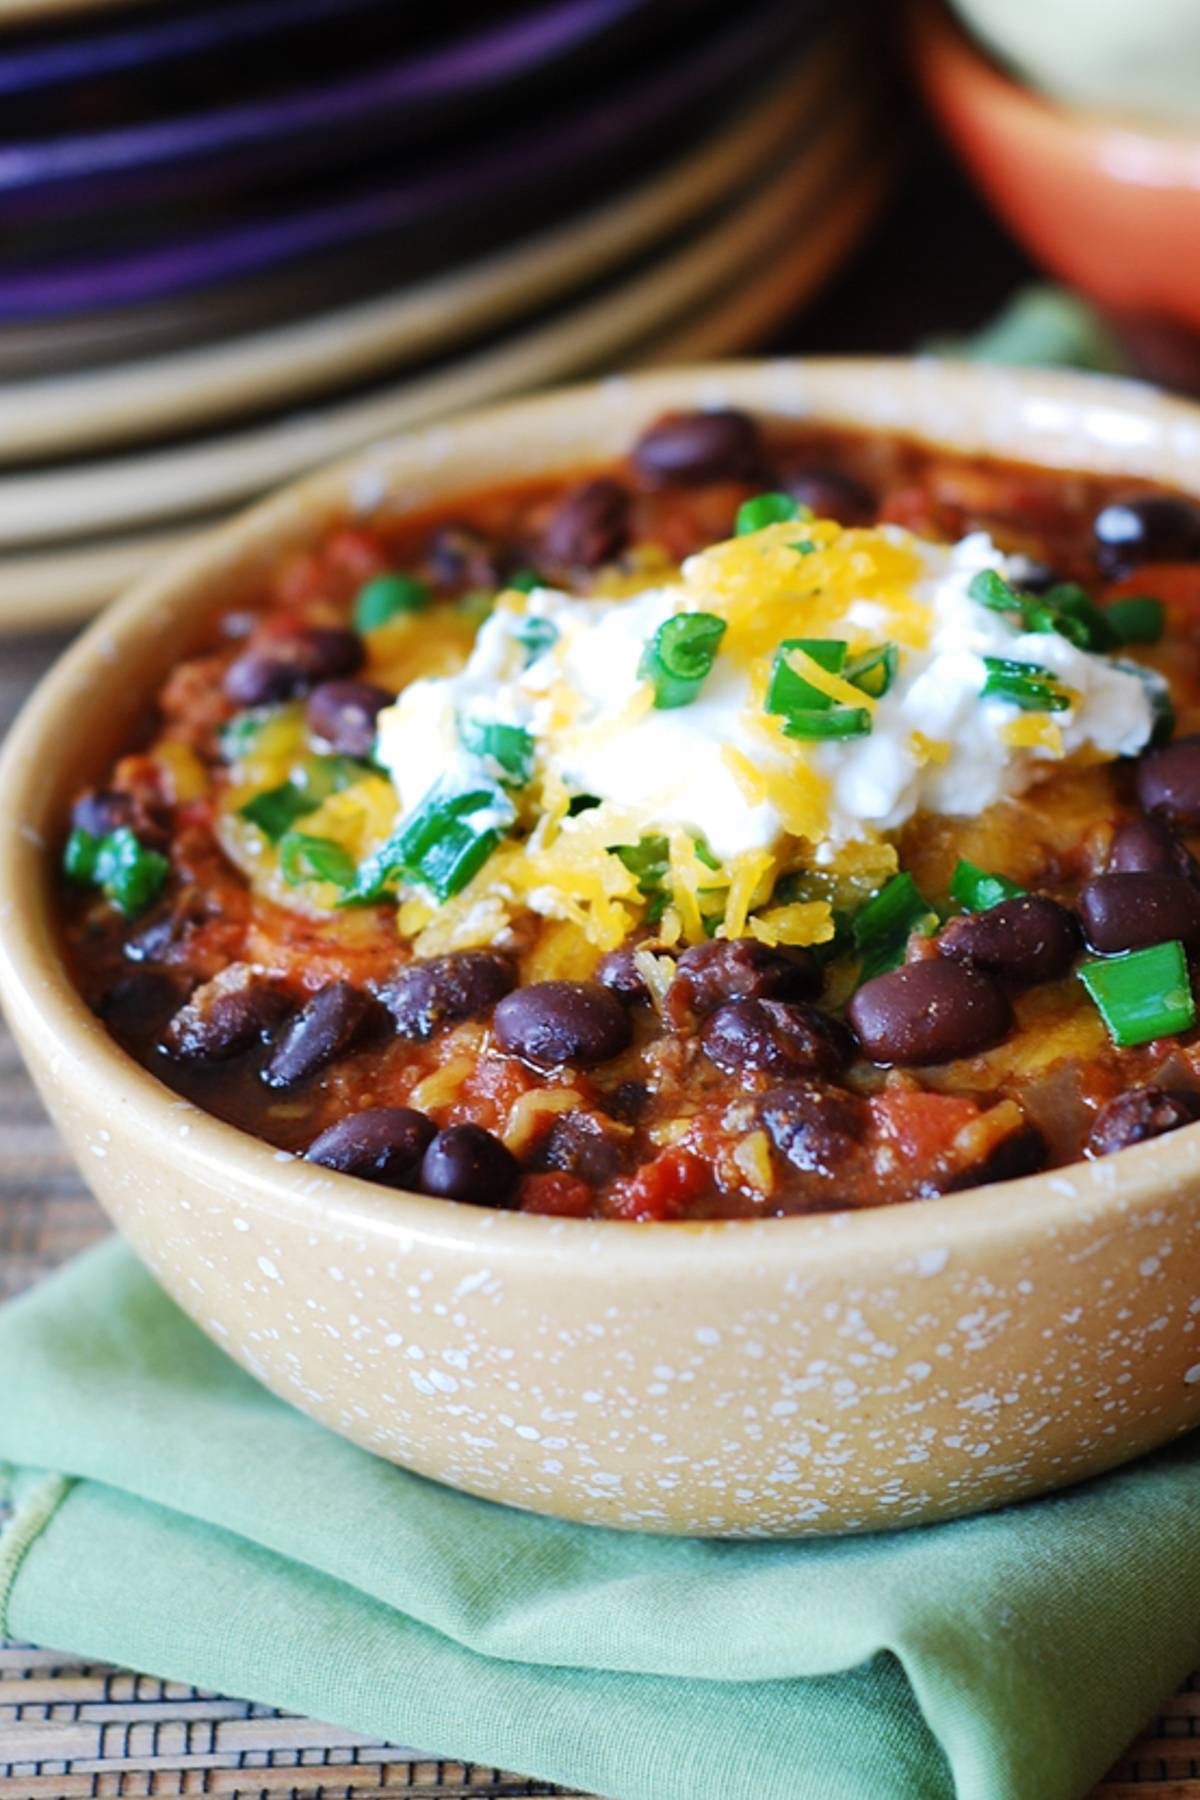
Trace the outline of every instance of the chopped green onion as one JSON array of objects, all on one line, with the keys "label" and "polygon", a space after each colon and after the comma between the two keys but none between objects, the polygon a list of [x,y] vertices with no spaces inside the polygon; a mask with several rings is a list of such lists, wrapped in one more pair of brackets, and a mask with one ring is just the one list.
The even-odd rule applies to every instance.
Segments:
[{"label": "chopped green onion", "polygon": [[669,871],[669,847],[667,837],[658,834],[643,836],[636,844],[611,846],[612,853],[616,855],[626,869],[636,877],[640,893],[648,899],[664,892]]},{"label": "chopped green onion", "polygon": [[898,670],[899,654],[895,644],[887,642],[852,659],[846,664],[843,671],[845,679],[871,697],[880,698],[889,691]]},{"label": "chopped green onion", "polygon": [[1094,652],[1106,652],[1116,647],[1119,639],[1107,615],[1080,585],[1072,583],[1057,583],[1028,605],[1028,625],[1031,630],[1054,631],[1078,647]]},{"label": "chopped green onion", "polygon": [[860,981],[864,982],[899,966],[903,962],[909,937],[916,931],[928,936],[939,927],[940,920],[936,911],[920,892],[910,873],[904,871],[893,877],[857,914],[851,927],[854,943],[861,956]]},{"label": "chopped green onion", "polygon": [[1080,966],[1078,974],[1117,1047],[1128,1047],[1185,1031],[1195,1024],[1196,1010],[1183,943],[1173,940],[1115,957],[1087,961]]},{"label": "chopped green onion", "polygon": [[166,881],[170,866],[168,858],[160,852],[144,846],[129,827],[122,826],[100,838],[77,828],[70,833],[64,853],[63,867],[68,879],[79,885],[95,885],[127,918],[138,915],[157,899]]},{"label": "chopped green onion", "polygon": [[[803,652],[828,673],[841,674],[845,666],[847,647],[843,640],[785,640],[775,651],[764,708],[770,715],[782,717],[785,736],[800,740],[842,740],[871,734],[872,723],[869,709],[834,705],[830,697],[793,669],[787,659],[792,652]],[[871,652],[869,657],[858,661],[871,663],[868,679],[876,666],[886,675],[886,660],[881,653]]]},{"label": "chopped green onion", "polygon": [[429,890],[438,901],[444,901],[461,891],[488,859],[515,818],[511,802],[499,787],[482,786],[455,791],[444,778],[434,786],[378,849],[360,865],[353,887],[343,897],[342,904],[372,903],[390,897],[400,880],[406,880]]},{"label": "chopped green onion", "polygon": [[347,756],[313,757],[288,780],[255,795],[238,809],[240,816],[256,826],[272,842],[276,842],[301,818],[315,810],[329,797],[361,779],[366,771],[363,765]]},{"label": "chopped green onion", "polygon": [[531,616],[522,619],[513,629],[513,637],[526,648],[526,668],[530,666],[558,641],[560,631],[551,621],[539,617]]},{"label": "chopped green onion", "polygon": [[775,652],[766,694],[765,710],[770,714],[787,718],[799,712],[831,709],[831,698],[795,671],[787,660],[790,654],[797,651],[806,654],[821,668],[832,674],[840,674],[845,664],[847,646],[844,641],[794,639],[783,641]]},{"label": "chopped green onion", "polygon": [[1036,664],[985,656],[983,660],[987,674],[980,696],[1000,699],[1025,711],[1055,712],[1068,710],[1072,704],[1069,696],[1055,685],[1058,679],[1052,671]]},{"label": "chopped green onion", "polygon": [[571,797],[568,803],[567,813],[569,817],[575,817],[602,804],[600,798],[589,794],[581,793]]},{"label": "chopped green onion", "polygon": [[542,578],[537,571],[531,568],[523,568],[512,575],[505,584],[507,589],[519,591],[528,594],[543,585]]},{"label": "chopped green onion", "polygon": [[1023,597],[998,571],[987,569],[978,572],[971,580],[968,587],[969,597],[992,610],[1005,612],[1012,611],[1023,612],[1024,602]]},{"label": "chopped green onion", "polygon": [[218,729],[218,743],[223,760],[228,763],[236,763],[249,751],[260,730],[277,709],[269,708],[255,708],[235,714]]},{"label": "chopped green onion", "polygon": [[95,878],[95,865],[101,839],[81,828],[75,826],[69,834],[64,850],[62,868],[67,879],[74,884],[84,886],[92,884]]},{"label": "chopped green onion", "polygon": [[716,857],[707,843],[706,839],[701,836],[694,836],[692,841],[697,859],[707,868],[712,871],[720,870],[722,866],[720,859]]},{"label": "chopped green onion", "polygon": [[969,911],[983,911],[1009,899],[1023,896],[1027,891],[1006,877],[985,871],[967,860],[959,860],[950,882],[949,892],[952,899]]},{"label": "chopped green onion", "polygon": [[460,741],[468,751],[497,765],[503,777],[518,786],[525,786],[532,778],[535,752],[534,739],[524,728],[500,721],[463,717],[457,722]]},{"label": "chopped green onion", "polygon": [[805,709],[788,715],[783,725],[784,736],[804,741],[841,741],[870,735],[872,728],[871,714],[867,709],[836,706],[827,710]]},{"label": "chopped green onion", "polygon": [[[1100,648],[1099,644],[1090,644],[1090,625],[1099,617],[1102,635],[1109,633],[1101,615],[1082,589],[1073,584],[1058,584],[1041,597],[1023,593],[995,570],[983,570],[973,577],[968,588],[968,596],[992,610],[1017,613],[1023,630],[1044,633],[1058,632],[1078,647]],[[1089,617],[1081,616],[1085,610]]]},{"label": "chopped green onion", "polygon": [[1148,596],[1127,596],[1110,602],[1105,610],[1105,617],[1122,644],[1155,643],[1162,637],[1165,624],[1165,608],[1161,600]]},{"label": "chopped green onion", "polygon": [[280,841],[280,865],[285,882],[292,887],[308,881],[328,882],[344,891],[353,885],[357,874],[357,866],[352,856],[339,844],[328,838],[290,831]]},{"label": "chopped green onion", "polygon": [[645,647],[639,667],[639,675],[653,683],[655,708],[663,710],[677,708],[693,703],[712,668],[726,628],[726,622],[710,612],[677,614],[663,623]]},{"label": "chopped green onion", "polygon": [[319,802],[297,782],[289,780],[254,796],[239,808],[240,816],[257,827],[272,843],[282,837],[297,820],[316,809]]},{"label": "chopped green onion", "polygon": [[143,846],[130,827],[120,827],[101,840],[95,862],[95,879],[108,899],[127,917],[137,916],[157,899],[166,881],[170,866],[168,858],[160,852]]},{"label": "chopped green onion", "polygon": [[[1076,583],[1056,583],[1041,596],[1024,594],[995,570],[984,570],[974,575],[967,590],[971,598],[993,610],[1018,614],[1022,630],[1038,633],[1057,633],[1079,648],[1096,653],[1109,652],[1123,642],[1153,641],[1149,638],[1131,638],[1124,635],[1119,616],[1113,617],[1117,602],[1103,609]],[[1148,630],[1150,623],[1148,614],[1139,626]],[[1139,629],[1136,613],[1134,629]]]},{"label": "chopped green onion", "polygon": [[740,506],[736,515],[735,536],[742,536],[757,532],[773,524],[794,521],[802,516],[801,510],[791,496],[781,492],[768,492],[749,499]]},{"label": "chopped green onion", "polygon": [[431,596],[427,585],[415,577],[399,573],[389,573],[376,576],[361,586],[354,603],[353,616],[355,628],[362,633],[376,630],[394,618],[424,611],[429,604]]}]

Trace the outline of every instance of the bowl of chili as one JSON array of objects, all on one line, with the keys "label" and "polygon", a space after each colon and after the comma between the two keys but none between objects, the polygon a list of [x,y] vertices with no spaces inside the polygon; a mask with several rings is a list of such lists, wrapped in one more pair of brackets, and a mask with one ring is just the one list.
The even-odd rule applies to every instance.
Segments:
[{"label": "bowl of chili", "polygon": [[0,764],[0,996],[40,1090],[95,1193],[167,1290],[229,1353],[282,1396],[372,1451],[466,1490],[557,1516],[665,1533],[782,1536],[922,1523],[1075,1482],[1171,1439],[1199,1418],[1200,1067],[1190,975],[1200,918],[1188,836],[1200,822],[1199,513],[1192,500],[1200,411],[1137,385],[922,362],[736,364],[637,377],[523,402],[395,441],[287,491],[162,568],[79,639],[27,706]]}]

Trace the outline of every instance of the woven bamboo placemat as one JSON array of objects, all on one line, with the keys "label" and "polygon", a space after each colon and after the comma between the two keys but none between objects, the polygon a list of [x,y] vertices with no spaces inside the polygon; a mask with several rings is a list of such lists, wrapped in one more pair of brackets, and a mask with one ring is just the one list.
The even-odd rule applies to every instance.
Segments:
[{"label": "woven bamboo placemat", "polygon": [[[15,1800],[73,1800],[77,1797],[214,1795],[231,1800],[385,1800],[406,1792],[426,1800],[509,1800],[538,1795],[562,1795],[563,1790],[489,1768],[425,1757],[417,1750],[369,1741],[338,1727],[292,1717],[265,1707],[78,1660],[49,1650],[0,1643],[0,1796]],[[0,1299],[31,1285],[107,1230],[40,1106],[7,1033],[0,1026]],[[1168,1701],[1091,1800],[1200,1800],[1200,1671]],[[61,644],[55,637],[6,644],[0,666],[0,733]]]}]

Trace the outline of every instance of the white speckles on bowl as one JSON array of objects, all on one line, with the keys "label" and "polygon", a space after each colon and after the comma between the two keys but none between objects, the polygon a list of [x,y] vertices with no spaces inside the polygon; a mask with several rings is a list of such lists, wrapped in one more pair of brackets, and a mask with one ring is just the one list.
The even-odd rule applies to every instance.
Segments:
[{"label": "white speckles on bowl", "polygon": [[916,362],[750,365],[632,378],[510,407],[386,447],[287,493],[164,568],[74,646],[25,711],[0,764],[0,994],[44,1097],[94,1190],[142,1257],[200,1326],[274,1391],[370,1450],[475,1493],[561,1516],[654,1531],[771,1536],[875,1528],[961,1513],[1079,1479],[1161,1443],[1200,1420],[1200,1126],[1095,1163],[918,1205],[778,1221],[653,1226],[559,1220],[488,1212],[373,1187],[312,1169],[182,1104],[114,1046],[71,989],[54,939],[52,857],[71,792],[103,767],[173,660],[201,640],[207,621],[268,563],[355,507],[394,513],[494,481],[570,468],[624,452],[642,423],[665,409],[705,403],[903,428],[959,446],[1060,466],[1125,471],[1188,487],[1200,462],[1200,411],[1129,384]]}]

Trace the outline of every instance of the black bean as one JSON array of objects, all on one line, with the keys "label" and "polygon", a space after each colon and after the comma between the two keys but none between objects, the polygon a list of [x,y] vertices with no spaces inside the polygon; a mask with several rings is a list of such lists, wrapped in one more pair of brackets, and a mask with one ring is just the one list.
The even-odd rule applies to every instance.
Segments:
[{"label": "black bean", "polygon": [[346,981],[331,982],[313,994],[280,1037],[262,1076],[271,1087],[284,1088],[295,1086],[331,1062],[347,1053],[387,1016],[382,1007],[368,995]]},{"label": "black bean", "polygon": [[429,1040],[444,1024],[485,1015],[515,986],[516,970],[512,960],[501,952],[480,950],[453,953],[408,964],[382,986],[378,995],[391,1012],[400,1036],[415,1042]]},{"label": "black bean", "polygon": [[305,1152],[306,1160],[339,1172],[394,1187],[416,1186],[422,1156],[437,1129],[426,1115],[407,1107],[367,1109],[339,1120],[319,1135]]},{"label": "black bean", "polygon": [[123,942],[123,953],[129,961],[151,963],[163,961],[188,933],[190,921],[181,917],[173,909],[164,915],[151,919]]},{"label": "black bean", "polygon": [[643,1116],[651,1097],[649,1087],[643,1082],[632,1079],[621,1082],[600,1097],[600,1102],[610,1117],[622,1123],[635,1124]]},{"label": "black bean", "polygon": [[656,420],[639,438],[632,453],[632,463],[640,475],[658,485],[694,486],[717,481],[755,479],[763,468],[763,449],[757,423],[745,413],[728,408],[708,411],[669,413]]},{"label": "black bean", "polygon": [[819,466],[785,466],[778,477],[780,489],[808,508],[819,518],[835,520],[844,526],[867,525],[874,519],[877,509],[875,497],[862,483],[838,470]]},{"label": "black bean", "polygon": [[1152,749],[1140,758],[1137,773],[1138,799],[1144,811],[1163,819],[1169,824],[1189,830],[1200,827],[1200,734],[1178,739],[1160,748]]},{"label": "black bean", "polygon": [[[635,946],[626,944],[604,955],[596,969],[596,979],[628,1006],[648,1005],[652,997],[635,960]],[[675,953],[661,949],[655,949],[654,955]]]},{"label": "black bean", "polygon": [[426,547],[426,566],[433,584],[445,589],[493,589],[500,586],[502,578],[502,561],[494,546],[479,532],[466,524],[451,522],[436,528]]},{"label": "black bean", "polygon": [[549,981],[519,988],[501,1000],[495,1011],[494,1024],[497,1039],[503,1049],[518,1056],[536,1068],[547,1069],[570,1064],[589,1066],[611,1060],[628,1047],[632,1033],[627,1013],[613,993],[596,983]]},{"label": "black bean", "polygon": [[563,568],[594,568],[619,556],[628,544],[630,532],[630,496],[620,484],[611,478],[597,478],[573,488],[560,503],[543,530],[540,555],[548,564]]},{"label": "black bean", "polygon": [[672,1022],[681,1026],[690,1016],[705,1016],[728,1002],[745,999],[806,1000],[820,992],[822,977],[817,960],[805,949],[772,948],[751,937],[725,940],[717,939],[687,948],[678,959],[676,975],[666,994],[665,1009]]},{"label": "black bean", "polygon": [[1189,948],[1200,949],[1200,892],[1180,875],[1148,873],[1121,873],[1096,876],[1081,889],[1078,902],[1087,942],[1098,951],[1109,954],[1178,939]]},{"label": "black bean", "polygon": [[625,1140],[595,1114],[580,1110],[559,1115],[530,1165],[539,1170],[559,1170],[573,1175],[595,1186],[602,1186],[619,1174],[625,1160]]},{"label": "black bean", "polygon": [[770,1089],[758,1102],[757,1113],[779,1153],[797,1171],[833,1177],[838,1174],[853,1155],[866,1130],[868,1119],[866,1102],[848,1092],[805,1082]]},{"label": "black bean", "polygon": [[306,713],[309,731],[332,751],[355,758],[368,758],[374,746],[377,715],[395,699],[387,689],[368,682],[349,679],[322,683],[309,696]]},{"label": "black bean", "polygon": [[224,680],[225,695],[238,706],[251,707],[271,704],[288,699],[302,685],[302,676],[293,664],[273,658],[261,652],[248,651],[229,665]]},{"label": "black bean", "polygon": [[361,636],[347,629],[314,627],[273,641],[259,649],[246,651],[228,666],[223,683],[226,696],[241,708],[275,703],[306,692],[322,682],[356,674],[365,655]]},{"label": "black bean", "polygon": [[1093,526],[1098,567],[1105,576],[1115,580],[1137,566],[1148,563],[1200,561],[1200,506],[1182,497],[1161,493],[1137,493],[1114,499],[1097,514]]},{"label": "black bean", "polygon": [[1068,972],[1080,945],[1080,929],[1073,912],[1048,897],[1036,894],[1011,898],[985,910],[953,919],[938,934],[937,949],[942,956],[969,959],[1016,984],[1032,985],[1057,979]]},{"label": "black bean", "polygon": [[116,981],[102,996],[95,1009],[114,1035],[120,1038],[130,1037],[148,1040],[153,1038],[176,1008],[181,997],[178,985],[166,974],[147,970],[128,975]]},{"label": "black bean", "polygon": [[1180,875],[1192,882],[1200,882],[1200,867],[1185,846],[1162,820],[1147,817],[1138,817],[1121,826],[1114,835],[1107,863],[1107,873],[1166,873]]},{"label": "black bean", "polygon": [[707,1058],[728,1074],[763,1073],[782,1077],[812,1074],[832,1077],[845,1064],[847,1047],[835,1021],[810,1006],[767,999],[748,999],[730,1003],[708,1017],[701,1033],[701,1046]]},{"label": "black bean", "polygon": [[136,963],[152,963],[176,959],[173,955],[188,939],[193,931],[212,916],[215,900],[197,888],[184,890],[174,897],[168,908],[152,915],[124,940],[123,951],[126,958]]},{"label": "black bean", "polygon": [[520,1170],[516,1160],[501,1141],[479,1125],[465,1123],[451,1126],[437,1134],[426,1149],[421,1167],[420,1186],[425,1193],[470,1204],[503,1208],[512,1204]]},{"label": "black bean", "polygon": [[1040,595],[1045,593],[1054,586],[1062,582],[1063,578],[1060,572],[1047,563],[1028,557],[1022,557],[1018,574],[1014,576],[1015,584],[1022,592]]},{"label": "black bean", "polygon": [[239,972],[236,983],[219,976],[196,991],[169,1023],[164,1036],[164,1048],[180,1060],[206,1062],[227,1060],[268,1039],[270,1033],[293,1008],[285,992],[265,978]]},{"label": "black bean", "polygon": [[1042,1134],[1033,1124],[1025,1122],[1000,1139],[981,1157],[968,1163],[935,1185],[938,1192],[956,1192],[1036,1173],[1045,1167],[1048,1159],[1048,1146]]},{"label": "black bean", "polygon": [[72,807],[71,826],[97,838],[101,838],[122,827],[135,828],[137,809],[132,796],[122,790],[87,790],[78,796]]},{"label": "black bean", "polygon": [[853,996],[848,1008],[848,1018],[869,1057],[881,1064],[916,1065],[940,1062],[981,1053],[1003,1040],[1014,1020],[1008,998],[990,975],[970,963],[937,957],[909,964],[864,983]]},{"label": "black bean", "polygon": [[1116,1097],[1099,1110],[1085,1148],[1087,1156],[1095,1158],[1110,1154],[1134,1144],[1169,1133],[1200,1119],[1200,1096],[1188,1091],[1147,1086],[1133,1089]]},{"label": "black bean", "polygon": [[78,796],[72,807],[70,825],[96,838],[101,838],[119,829],[131,829],[144,846],[163,849],[169,840],[168,809],[145,796],[117,789],[87,790]]},{"label": "black bean", "polygon": [[221,637],[231,642],[241,640],[249,636],[260,622],[261,615],[249,609],[234,609],[221,615],[218,627]]}]

